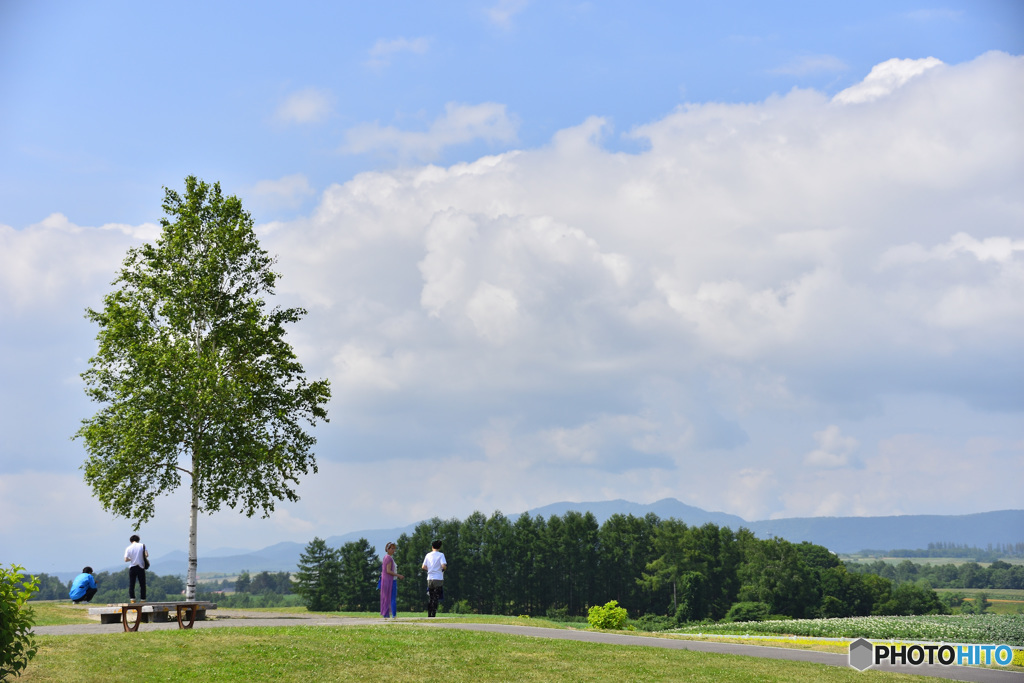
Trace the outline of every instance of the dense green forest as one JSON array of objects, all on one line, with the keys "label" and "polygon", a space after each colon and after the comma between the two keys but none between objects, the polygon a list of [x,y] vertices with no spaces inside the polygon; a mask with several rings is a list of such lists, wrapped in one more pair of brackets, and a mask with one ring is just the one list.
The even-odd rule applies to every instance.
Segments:
[{"label": "dense green forest", "polygon": [[441,539],[449,566],[445,578],[445,601],[448,611],[473,611],[478,613],[583,616],[589,606],[616,600],[635,618],[644,615],[668,616],[677,622],[745,618],[779,615],[797,618],[940,613],[945,610],[933,590],[911,583],[898,584],[874,574],[850,572],[837,556],[821,546],[808,543],[795,544],[778,538],[758,539],[747,529],[736,531],[709,523],[696,528],[674,519],[663,520],[652,514],[642,517],[615,515],[599,526],[593,514],[570,511],[561,517],[521,516],[513,523],[498,511],[489,518],[477,511],[463,521],[434,519],[419,524],[411,535],[399,536],[395,556],[399,571],[409,578],[399,582],[400,609],[424,610],[426,598],[421,564],[433,538]]}]

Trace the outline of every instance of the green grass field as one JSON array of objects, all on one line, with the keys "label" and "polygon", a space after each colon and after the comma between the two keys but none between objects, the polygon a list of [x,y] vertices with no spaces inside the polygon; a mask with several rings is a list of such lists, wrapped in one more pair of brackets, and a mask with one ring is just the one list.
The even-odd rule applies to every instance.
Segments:
[{"label": "green grass field", "polygon": [[32,609],[34,616],[33,623],[37,626],[43,626],[73,624],[96,623],[94,619],[88,617],[88,605],[75,605],[67,601],[32,601],[27,604]]},{"label": "green grass field", "polygon": [[920,681],[924,678],[804,663],[713,654],[584,643],[441,629],[409,624],[383,624],[370,626],[325,627],[239,628],[75,636],[38,636],[40,650],[21,680],[73,682],[78,681],[198,680],[233,681],[268,680],[300,681],[377,680],[390,682],[440,680],[448,682],[518,681]]},{"label": "green grass field", "polygon": [[[721,655],[559,641],[505,635],[441,630],[407,622],[335,627],[302,626],[271,628],[245,627],[189,631],[160,631],[67,636],[36,636],[41,651],[22,680],[55,681],[182,679],[198,678],[228,681],[267,678],[290,680],[335,680],[343,676],[357,681],[381,675],[388,681],[419,680],[423,670],[441,671],[447,680],[601,681],[606,680],[762,680],[766,681],[915,680],[919,677],[905,677],[807,664]],[[33,603],[37,626],[96,622],[87,616],[88,606],[54,601]],[[570,625],[543,619],[481,615],[453,615],[458,621],[566,628]],[[845,643],[786,639],[760,641],[736,640],[750,644],[845,653]],[[233,616],[296,613],[294,608],[230,610]],[[317,613],[323,617],[368,617],[367,613]],[[424,616],[420,613],[403,613],[399,616]],[[440,658],[431,663],[431,652]]]}]

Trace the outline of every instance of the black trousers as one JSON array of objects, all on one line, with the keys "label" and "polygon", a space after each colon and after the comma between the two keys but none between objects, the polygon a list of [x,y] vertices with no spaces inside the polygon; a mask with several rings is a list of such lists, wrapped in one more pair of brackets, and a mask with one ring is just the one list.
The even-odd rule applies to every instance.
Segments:
[{"label": "black trousers", "polygon": [[129,570],[129,599],[135,599],[135,585],[137,580],[139,584],[141,594],[140,599],[146,601],[146,576],[145,569],[140,566],[132,565]]},{"label": "black trousers", "polygon": [[428,617],[433,617],[436,615],[438,603],[443,593],[443,580],[428,580]]},{"label": "black trousers", "polygon": [[94,597],[98,590],[97,588],[88,588],[84,596],[79,599],[72,601],[76,603],[83,602],[91,602],[92,598]]}]

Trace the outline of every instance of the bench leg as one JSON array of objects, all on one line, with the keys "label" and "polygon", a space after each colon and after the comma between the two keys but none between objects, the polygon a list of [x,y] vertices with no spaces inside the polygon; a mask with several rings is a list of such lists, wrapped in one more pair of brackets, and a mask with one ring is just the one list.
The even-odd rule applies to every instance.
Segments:
[{"label": "bench leg", "polygon": [[[177,620],[179,625],[179,629],[189,629],[193,628],[197,613],[198,608],[196,605],[184,606],[178,605],[180,606],[176,606],[177,612]],[[183,621],[183,617],[182,613],[184,610],[190,613],[190,618],[187,624]]]},{"label": "bench leg", "polygon": [[[122,607],[122,623],[125,632],[132,632],[137,631],[142,620],[142,611],[141,606],[137,607],[130,607],[128,606]],[[129,626],[128,615],[133,610],[136,614],[134,625]]]}]

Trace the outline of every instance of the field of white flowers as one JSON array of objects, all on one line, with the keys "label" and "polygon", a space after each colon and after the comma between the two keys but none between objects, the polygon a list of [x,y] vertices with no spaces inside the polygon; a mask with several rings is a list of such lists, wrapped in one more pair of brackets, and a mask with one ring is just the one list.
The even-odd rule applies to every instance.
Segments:
[{"label": "field of white flowers", "polygon": [[955,643],[1006,644],[1019,647],[1024,646],[1024,615],[1005,615],[983,614],[978,615],[896,616],[881,616],[708,624],[680,628],[673,632],[690,633],[751,635],[776,634],[816,637],[890,639]]}]

